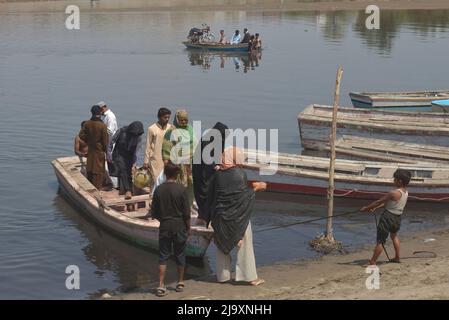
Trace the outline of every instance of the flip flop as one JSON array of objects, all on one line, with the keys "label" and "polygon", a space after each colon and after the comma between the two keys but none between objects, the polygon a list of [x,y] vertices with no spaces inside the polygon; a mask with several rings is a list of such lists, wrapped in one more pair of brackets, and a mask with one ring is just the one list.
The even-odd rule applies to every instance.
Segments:
[{"label": "flip flop", "polygon": [[259,278],[249,283],[250,285],[254,286],[258,286],[266,282],[264,281],[266,280]]},{"label": "flip flop", "polygon": [[394,259],[390,259],[389,262],[392,263],[401,263],[399,259],[392,258]]},{"label": "flip flop", "polygon": [[183,284],[185,283],[181,282],[177,284],[176,287],[176,292],[183,292],[184,290],[185,285]]},{"label": "flip flop", "polygon": [[165,296],[166,295],[166,291],[167,291],[166,287],[158,287],[156,292],[156,296],[161,297]]}]

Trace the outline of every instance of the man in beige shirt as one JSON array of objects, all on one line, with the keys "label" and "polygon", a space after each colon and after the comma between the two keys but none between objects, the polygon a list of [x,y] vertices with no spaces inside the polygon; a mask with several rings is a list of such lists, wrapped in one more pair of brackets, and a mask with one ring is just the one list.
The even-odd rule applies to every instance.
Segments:
[{"label": "man in beige shirt", "polygon": [[148,129],[144,163],[143,167],[150,170],[151,178],[151,186],[153,186],[156,180],[164,168],[164,163],[162,159],[162,145],[166,131],[171,128],[171,124],[169,124],[171,113],[169,109],[163,107],[158,110],[158,122],[151,125]]}]

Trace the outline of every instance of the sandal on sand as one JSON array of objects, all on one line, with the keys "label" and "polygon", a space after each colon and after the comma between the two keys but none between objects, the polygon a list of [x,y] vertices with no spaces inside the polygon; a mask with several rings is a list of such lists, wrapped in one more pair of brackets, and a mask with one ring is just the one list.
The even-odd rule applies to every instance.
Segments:
[{"label": "sandal on sand", "polygon": [[165,296],[166,295],[166,291],[167,291],[166,287],[158,287],[156,292],[156,296],[161,297]]},{"label": "sandal on sand", "polygon": [[266,282],[264,281],[266,280],[259,278],[257,279],[248,283],[253,286],[258,286]]},{"label": "sandal on sand", "polygon": [[392,258],[394,259],[390,259],[389,262],[392,263],[401,263],[400,260],[401,259]]},{"label": "sandal on sand", "polygon": [[183,292],[184,290],[185,285],[184,284],[183,282],[179,282],[178,284],[177,282],[176,289],[175,288],[176,292]]}]

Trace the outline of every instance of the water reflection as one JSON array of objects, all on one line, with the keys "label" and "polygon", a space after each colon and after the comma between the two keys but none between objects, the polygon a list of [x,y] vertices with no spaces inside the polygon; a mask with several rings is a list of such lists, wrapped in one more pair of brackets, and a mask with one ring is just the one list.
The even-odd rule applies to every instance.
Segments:
[{"label": "water reflection", "polygon": [[321,32],[324,39],[328,42],[340,43],[344,41],[350,33],[351,29],[366,46],[371,49],[375,49],[380,54],[390,54],[396,39],[404,29],[425,39],[429,37],[434,38],[437,34],[446,32],[449,28],[449,10],[383,10],[380,15],[380,29],[376,30],[370,30],[365,27],[366,20],[369,15],[362,11],[343,11],[311,12],[295,11],[278,13],[282,18],[293,19],[301,19],[314,23]]},{"label": "water reflection", "polygon": [[367,16],[364,11],[359,11],[356,16],[356,19],[353,25],[353,30],[369,48],[377,49],[381,53],[387,54],[391,52],[394,43],[394,39],[399,36],[401,29],[406,27],[418,35],[426,37],[433,36],[437,33],[449,30],[449,10],[394,10],[390,11],[382,11],[380,18],[380,30],[368,30],[365,26],[365,21]]},{"label": "water reflection", "polygon": [[186,50],[190,65],[199,67],[205,71],[209,71],[213,69],[220,70],[234,68],[236,72],[244,71],[242,72],[247,73],[250,71],[255,71],[256,68],[260,66],[260,62],[262,58],[262,52],[260,51],[248,53],[246,52],[241,53],[211,52],[203,50]]},{"label": "water reflection", "polygon": [[[80,210],[74,207],[59,194],[53,199],[53,205],[58,209],[57,212],[67,217],[73,222],[73,226],[81,233],[83,238],[87,240],[85,245],[81,249],[87,261],[95,265],[96,269],[95,273],[101,282],[98,287],[97,291],[87,293],[90,297],[95,298],[106,291],[113,292],[147,291],[154,288],[158,281],[158,256],[157,252],[148,250],[131,244],[111,234],[83,215],[79,212]],[[196,277],[210,274],[212,272],[206,257],[202,260],[196,259],[189,259],[186,271],[186,279],[196,278]],[[176,265],[171,259],[168,263],[167,277],[168,281],[172,281],[176,279]],[[112,272],[114,276],[113,282],[107,283],[108,288],[104,288],[105,280],[108,272]]]}]

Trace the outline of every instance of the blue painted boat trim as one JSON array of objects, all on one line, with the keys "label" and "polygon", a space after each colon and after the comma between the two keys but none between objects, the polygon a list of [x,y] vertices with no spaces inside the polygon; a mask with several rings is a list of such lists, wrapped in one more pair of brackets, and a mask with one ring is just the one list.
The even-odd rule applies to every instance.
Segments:
[{"label": "blue painted boat trim", "polygon": [[374,107],[373,108],[372,103],[368,103],[360,101],[353,99],[351,99],[352,103],[355,108],[369,109],[382,110],[393,110],[414,111],[428,111],[432,110],[431,106],[429,105],[413,106],[414,107],[406,106],[402,106],[404,107],[398,106],[392,106]]},{"label": "blue painted boat trim", "polygon": [[446,99],[442,100],[436,100],[432,101],[432,105],[440,106],[445,107],[449,107],[449,99]]}]

